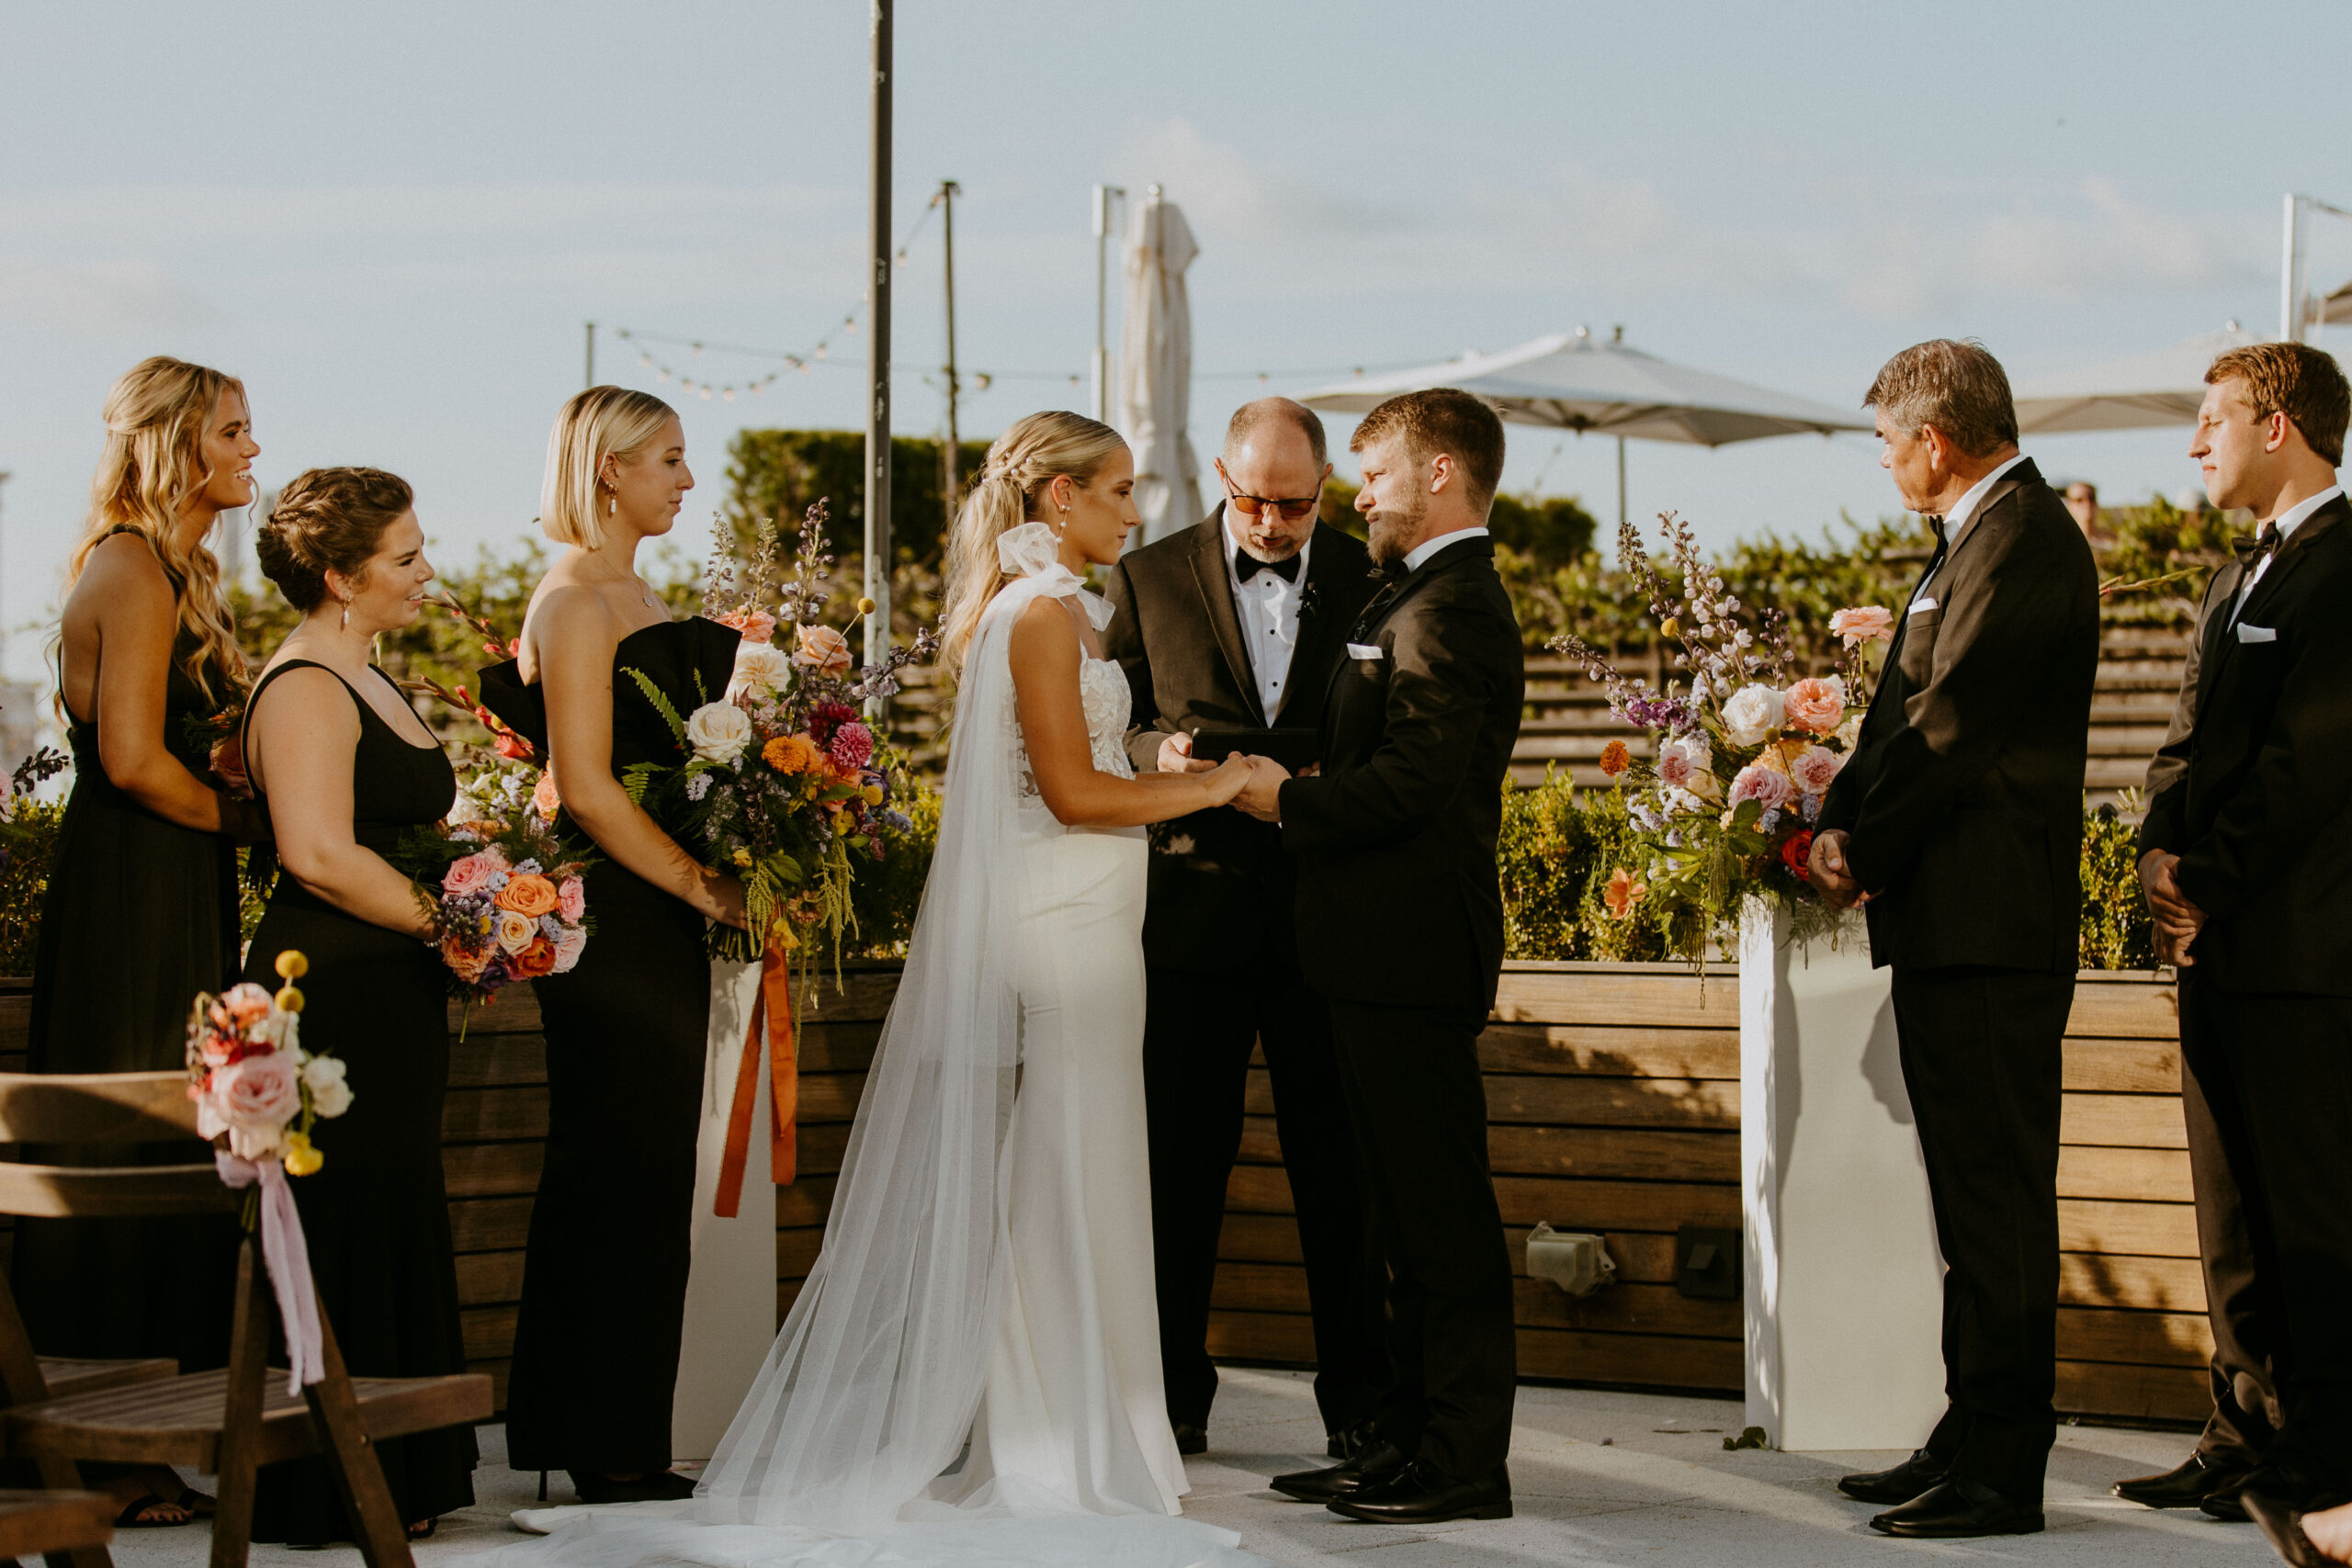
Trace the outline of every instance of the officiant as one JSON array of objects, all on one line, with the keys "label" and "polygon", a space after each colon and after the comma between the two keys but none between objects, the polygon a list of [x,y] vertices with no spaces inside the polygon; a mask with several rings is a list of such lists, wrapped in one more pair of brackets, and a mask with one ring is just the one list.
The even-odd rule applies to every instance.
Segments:
[{"label": "officiant", "polygon": [[[1168,1409],[1182,1452],[1203,1453],[1217,1379],[1205,1343],[1227,1183],[1241,1141],[1252,1045],[1262,1048],[1298,1229],[1316,1341],[1316,1394],[1335,1458],[1353,1457],[1386,1376],[1381,1330],[1382,1280],[1325,1004],[1301,978],[1293,926],[1295,867],[1274,826],[1221,808],[1154,826],[1143,940],[1148,977],[1144,1053],[1159,1325]],[[1225,498],[1198,526],[1128,554],[1112,573],[1107,593],[1116,611],[1105,640],[1134,692],[1128,755],[1138,771],[1197,770],[1229,750],[1274,754],[1314,739],[1346,634],[1373,592],[1365,546],[1317,519],[1323,485],[1331,471],[1320,418],[1296,401],[1271,397],[1235,412],[1216,469]]]}]

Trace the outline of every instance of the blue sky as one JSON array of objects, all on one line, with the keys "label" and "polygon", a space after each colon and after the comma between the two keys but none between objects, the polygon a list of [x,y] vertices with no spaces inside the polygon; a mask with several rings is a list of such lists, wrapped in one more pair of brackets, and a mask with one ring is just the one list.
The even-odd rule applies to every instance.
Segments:
[{"label": "blue sky", "polygon": [[[1425,361],[1589,323],[1669,358],[1848,405],[1890,351],[1931,334],[1981,336],[2021,381],[2242,321],[2275,327],[2280,193],[2296,188],[2352,207],[2352,102],[2342,89],[2337,7],[2313,4],[1583,4],[1167,0],[1155,6],[900,0],[896,226],[905,231],[938,178],[956,178],[960,359],[1001,379],[965,403],[964,431],[986,435],[1033,406],[1080,406],[1093,311],[1088,186],[1161,183],[1196,228],[1194,426],[1206,446],[1234,400],[1323,378],[1283,373]],[[548,421],[581,378],[582,321],[790,351],[823,338],[856,304],[864,220],[865,6],[855,0],[357,6],[126,3],[39,6],[8,0],[0,15],[0,461],[8,470],[0,616],[17,627],[48,613],[100,441],[96,412],[111,378],[144,354],[167,351],[228,367],[249,380],[268,485],[316,463],[373,462],[411,478],[436,547],[454,557],[529,528]],[[1870,441],[1802,438],[1708,451],[1634,444],[1633,508],[1679,507],[1712,539],[1894,509]],[[681,537],[695,552],[739,424],[857,425],[863,337],[836,332],[827,362],[754,398],[684,404],[700,490]],[[910,434],[938,429],[939,249],[934,220],[899,272],[897,423]],[[2182,431],[2034,442],[2046,471],[2090,476],[2120,500],[2193,483]],[[1611,446],[1515,428],[1509,482],[1614,504]],[[2352,222],[2317,220],[2313,282],[2352,278]],[[698,380],[749,381],[764,361],[660,350]],[[609,338],[599,368],[628,383],[665,389]],[[8,668],[32,673],[38,638],[15,636]]]}]

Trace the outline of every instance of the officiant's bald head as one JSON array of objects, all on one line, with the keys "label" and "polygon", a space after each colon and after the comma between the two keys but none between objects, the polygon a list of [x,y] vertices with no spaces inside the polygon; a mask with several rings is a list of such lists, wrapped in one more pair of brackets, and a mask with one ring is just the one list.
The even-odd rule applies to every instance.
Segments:
[{"label": "officiant's bald head", "polygon": [[1303,403],[1274,396],[1244,404],[1233,414],[1216,467],[1225,493],[1224,524],[1238,547],[1254,558],[1270,562],[1286,560],[1299,552],[1316,526],[1322,486],[1330,472],[1326,435],[1320,418]]}]

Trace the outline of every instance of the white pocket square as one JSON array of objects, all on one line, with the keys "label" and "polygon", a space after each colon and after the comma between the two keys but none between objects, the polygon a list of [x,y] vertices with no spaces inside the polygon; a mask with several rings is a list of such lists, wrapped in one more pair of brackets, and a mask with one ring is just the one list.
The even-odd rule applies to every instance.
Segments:
[{"label": "white pocket square", "polygon": [[1906,615],[1938,609],[1938,601],[1931,597],[1921,597],[1912,602],[1906,608]]},{"label": "white pocket square", "polygon": [[1348,657],[1351,660],[1376,660],[1385,658],[1384,650],[1378,645],[1367,645],[1349,642],[1346,646]]},{"label": "white pocket square", "polygon": [[2241,622],[2236,628],[2237,639],[2242,643],[2268,643],[2277,641],[2277,633],[2275,628],[2254,626]]}]

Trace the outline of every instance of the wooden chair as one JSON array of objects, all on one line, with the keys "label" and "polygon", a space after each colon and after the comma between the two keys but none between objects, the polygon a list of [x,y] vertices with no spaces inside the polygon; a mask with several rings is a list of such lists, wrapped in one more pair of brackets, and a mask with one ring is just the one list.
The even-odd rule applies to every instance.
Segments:
[{"label": "wooden chair", "polygon": [[43,1555],[54,1562],[64,1561],[76,1551],[94,1549],[101,1551],[112,1538],[116,1504],[104,1493],[0,1490],[0,1558]]},{"label": "wooden chair", "polygon": [[[323,1454],[368,1568],[413,1568],[404,1521],[398,1517],[372,1444],[385,1439],[491,1417],[492,1380],[477,1373],[418,1379],[351,1378],[322,1303],[324,1378],[295,1396],[286,1393],[287,1371],[267,1367],[273,1300],[255,1235],[242,1243],[236,1283],[230,1366],[225,1370],[126,1382],[58,1398],[47,1388],[12,1297],[0,1282],[0,1383],[9,1403],[0,1424],[6,1452],[33,1461],[47,1486],[70,1483],[77,1461],[187,1465],[220,1478],[210,1558],[212,1568],[243,1568],[248,1558],[256,1473],[262,1464]],[[102,1075],[0,1075],[0,1144],[177,1142],[193,1136],[194,1114],[181,1073]],[[54,1217],[193,1215],[236,1209],[243,1197],[222,1185],[206,1148],[202,1164],[94,1168],[0,1163],[0,1213]],[[71,1568],[109,1568],[109,1556],[101,1544],[70,1551]]]}]

